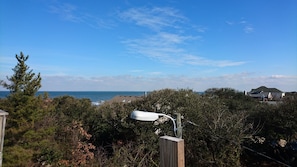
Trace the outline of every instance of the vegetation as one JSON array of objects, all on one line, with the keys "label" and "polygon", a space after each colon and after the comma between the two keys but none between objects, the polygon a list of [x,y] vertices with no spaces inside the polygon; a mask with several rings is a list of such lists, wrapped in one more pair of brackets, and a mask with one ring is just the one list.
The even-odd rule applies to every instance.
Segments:
[{"label": "vegetation", "polygon": [[28,71],[29,67],[25,64],[29,57],[30,56],[25,56],[21,51],[20,54],[15,56],[18,62],[14,69],[13,68],[14,73],[12,77],[7,77],[8,81],[10,81],[10,84],[2,80],[0,82],[3,87],[8,89],[13,94],[11,95],[19,94],[29,96],[34,96],[41,86],[41,80],[40,73],[38,73],[37,77],[33,71],[33,70]]},{"label": "vegetation", "polygon": [[[158,112],[168,114],[174,117],[176,113],[181,113],[183,125],[183,137],[185,141],[186,166],[211,166],[215,167],[232,166],[261,166],[263,162],[273,161],[255,154],[246,148],[268,154],[271,158],[293,166],[296,165],[296,154],[282,151],[286,148],[271,148],[271,141],[284,139],[289,143],[297,142],[297,97],[294,93],[289,97],[283,99],[282,103],[275,105],[269,105],[265,103],[261,103],[231,88],[213,88],[206,90],[202,96],[188,89],[172,90],[174,89],[165,89],[152,92],[145,97],[130,103],[107,103],[99,106],[92,106],[90,99],[76,99],[70,96],[66,96],[49,99],[47,94],[40,96],[34,96],[41,86],[41,79],[40,74],[36,75],[25,63],[29,56],[24,56],[22,52],[20,56],[16,55],[18,63],[14,69],[13,77],[7,77],[9,84],[1,80],[1,85],[11,91],[8,97],[0,100],[0,108],[8,112],[4,149],[3,166],[7,167],[26,166],[125,166],[142,166],[155,167],[159,166],[159,150],[158,141],[160,136],[167,135],[174,136],[171,121],[159,122],[142,122],[129,119],[129,114],[135,109]],[[265,138],[265,142],[259,142],[259,138]],[[278,154],[274,154],[277,149]]]}]

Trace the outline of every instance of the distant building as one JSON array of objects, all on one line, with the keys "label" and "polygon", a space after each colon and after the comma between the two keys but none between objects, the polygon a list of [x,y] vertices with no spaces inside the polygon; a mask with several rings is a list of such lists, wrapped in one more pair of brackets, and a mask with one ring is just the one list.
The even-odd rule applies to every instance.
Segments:
[{"label": "distant building", "polygon": [[264,86],[262,86],[260,87],[255,89],[251,89],[251,91],[246,93],[246,95],[250,96],[251,97],[256,98],[260,100],[267,101],[267,100],[270,101],[277,101],[282,99],[285,95],[285,93],[275,88],[268,88]]}]

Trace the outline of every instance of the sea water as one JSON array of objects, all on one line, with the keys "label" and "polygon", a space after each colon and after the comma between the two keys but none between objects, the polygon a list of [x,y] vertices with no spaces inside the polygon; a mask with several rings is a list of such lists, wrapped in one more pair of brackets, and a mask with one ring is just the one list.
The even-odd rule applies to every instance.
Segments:
[{"label": "sea water", "polygon": [[[50,98],[54,98],[62,96],[72,96],[72,97],[80,99],[85,98],[89,99],[95,104],[103,102],[111,99],[116,96],[144,96],[146,92],[142,91],[40,91],[35,95],[41,95],[47,92]],[[0,98],[4,98],[8,96],[10,92],[8,91],[0,91]]]}]

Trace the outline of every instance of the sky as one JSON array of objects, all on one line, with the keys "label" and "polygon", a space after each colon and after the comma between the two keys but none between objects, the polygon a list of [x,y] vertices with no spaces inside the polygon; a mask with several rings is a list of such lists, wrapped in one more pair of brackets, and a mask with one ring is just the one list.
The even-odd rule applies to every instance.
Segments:
[{"label": "sky", "polygon": [[[30,58],[25,62],[35,74],[40,73],[42,80],[41,91],[150,91],[168,88],[173,89],[191,89],[195,91],[204,91],[210,88],[230,88],[240,91],[247,91],[262,86],[277,88],[282,91],[297,91],[297,0],[156,0],[90,0],[86,1],[76,0],[1,0],[0,5],[0,79],[7,81],[6,77],[12,76],[14,67],[17,63],[15,56],[22,52]],[[1,86],[0,90],[7,90]]]}]

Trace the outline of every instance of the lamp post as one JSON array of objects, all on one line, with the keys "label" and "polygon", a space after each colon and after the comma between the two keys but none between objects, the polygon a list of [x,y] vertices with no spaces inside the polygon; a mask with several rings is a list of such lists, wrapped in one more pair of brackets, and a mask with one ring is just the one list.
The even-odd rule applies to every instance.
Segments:
[{"label": "lamp post", "polygon": [[181,120],[180,116],[181,117],[179,113],[177,113],[177,124],[175,121],[171,116],[165,114],[152,112],[148,112],[144,111],[135,110],[131,113],[130,118],[141,121],[156,121],[161,116],[167,117],[168,118],[172,120],[173,124],[173,130],[176,137],[181,138],[182,138],[182,133]]},{"label": "lamp post", "polygon": [[[160,166],[163,167],[184,167],[185,162],[184,153],[184,140],[180,138],[182,138],[182,136],[181,117],[179,113],[177,115],[177,123],[175,121],[172,117],[165,114],[159,113],[135,110],[131,113],[130,118],[141,121],[156,121],[161,116],[162,116],[166,117],[172,120],[174,133],[176,137],[164,136],[160,137],[159,143],[160,145],[160,161],[161,159]],[[178,126],[177,128],[176,123]]]},{"label": "lamp post", "polygon": [[8,114],[8,113],[0,109],[0,136],[1,134],[0,139],[0,167],[2,166],[3,150],[4,139],[6,119],[6,117]]}]

